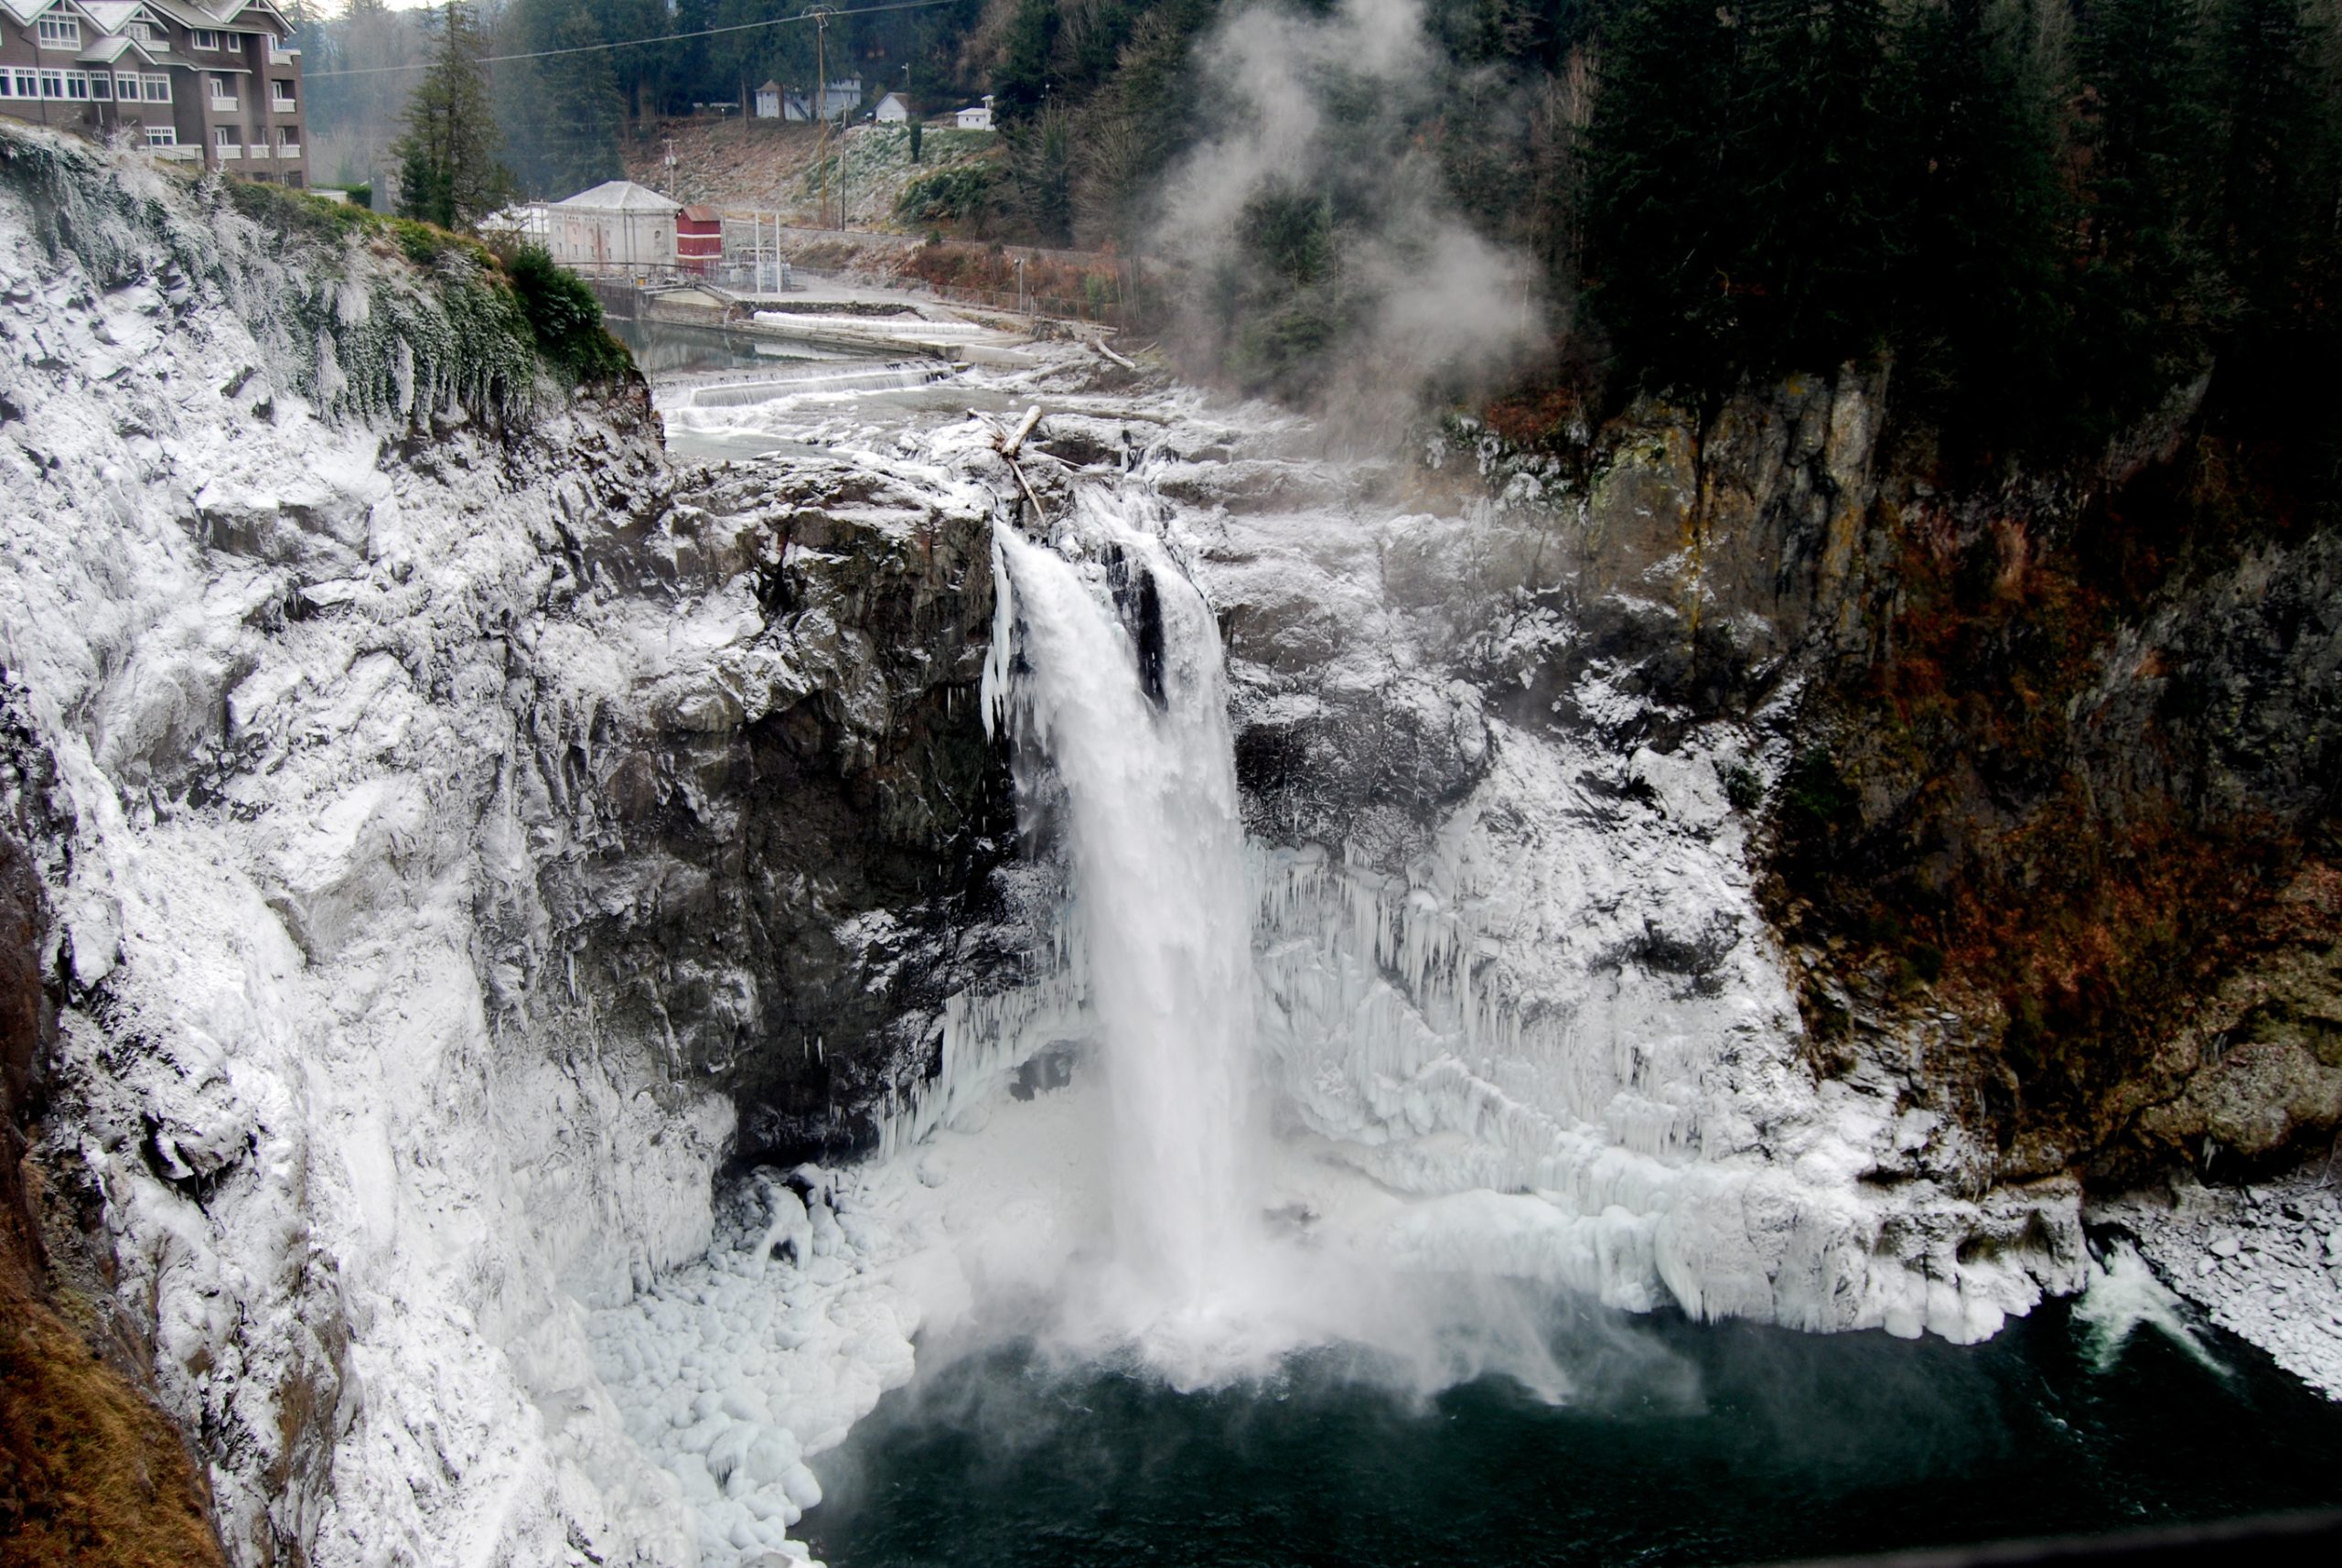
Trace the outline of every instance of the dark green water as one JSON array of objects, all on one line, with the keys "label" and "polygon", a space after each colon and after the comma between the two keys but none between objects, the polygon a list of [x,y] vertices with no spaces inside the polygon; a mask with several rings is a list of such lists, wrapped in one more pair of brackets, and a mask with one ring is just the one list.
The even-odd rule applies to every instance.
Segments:
[{"label": "dark green water", "polygon": [[1053,1370],[1027,1346],[958,1361],[887,1397],[843,1448],[816,1465],[830,1495],[799,1530],[832,1568],[1109,1564],[1284,1568],[1726,1563],[2100,1530],[2342,1503],[2342,1414],[2234,1339],[2206,1330],[2230,1375],[2210,1371],[2150,1328],[2139,1331],[2107,1371],[2095,1370],[2081,1329],[2060,1305],[2043,1309],[1981,1348],[1587,1315],[1561,1336],[1584,1394],[1577,1404],[1550,1408],[1488,1380],[1421,1401],[1382,1392],[1330,1357],[1296,1366],[1273,1386],[1190,1395],[1099,1369]]}]

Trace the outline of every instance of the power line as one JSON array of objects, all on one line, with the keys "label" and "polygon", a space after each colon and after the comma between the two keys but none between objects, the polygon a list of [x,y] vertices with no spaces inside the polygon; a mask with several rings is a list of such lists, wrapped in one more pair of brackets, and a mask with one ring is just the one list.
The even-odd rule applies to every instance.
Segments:
[{"label": "power line", "polygon": [[[494,65],[690,40],[812,21],[816,13],[809,12],[791,16],[647,38],[480,58],[479,64]],[[434,68],[435,59],[399,65],[305,72],[303,80],[311,81],[407,73]],[[963,3],[963,0],[895,0],[891,3],[828,11],[832,19],[872,14],[908,11]]]}]

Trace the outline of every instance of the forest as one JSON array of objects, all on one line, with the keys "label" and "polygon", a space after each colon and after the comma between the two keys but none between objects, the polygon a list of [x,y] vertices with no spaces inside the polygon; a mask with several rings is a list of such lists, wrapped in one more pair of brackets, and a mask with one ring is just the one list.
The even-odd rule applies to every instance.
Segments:
[{"label": "forest", "polygon": [[[1371,334],[1393,281],[1434,267],[1441,233],[1458,226],[1526,263],[1543,322],[1537,376],[1600,408],[1647,389],[1712,398],[1751,378],[1891,357],[1901,407],[1936,422],[1951,449],[1984,460],[2100,441],[2218,365],[2214,403],[2334,457],[2332,398],[2314,373],[2335,357],[2342,274],[2342,6],[2334,0],[1295,0],[1275,15],[1365,27],[1391,16],[1429,39],[1403,69],[1378,71],[1334,50],[1286,59],[1276,92],[1307,92],[1331,155],[1249,183],[1230,243],[1183,252],[1179,173],[1247,122],[1275,118],[1257,87],[1262,51],[1297,36],[1254,24],[1268,8],[1213,0],[940,0],[917,7],[835,16],[821,37],[828,74],[907,91],[925,113],[991,91],[1004,134],[1000,163],[918,217],[984,236],[1170,257],[1205,319],[1219,368],[1245,387],[1307,399]],[[618,174],[621,145],[664,117],[743,101],[759,81],[812,81],[815,29],[756,24],[804,9],[745,0],[504,0],[476,17],[488,53],[583,50],[502,68],[491,86],[506,164],[526,191],[554,194]],[[366,30],[416,32],[414,17],[364,0],[308,32],[311,75],[383,52]],[[325,76],[314,101],[322,137],[361,92],[402,91],[408,79]],[[607,51],[584,45],[725,27],[739,31]]]}]

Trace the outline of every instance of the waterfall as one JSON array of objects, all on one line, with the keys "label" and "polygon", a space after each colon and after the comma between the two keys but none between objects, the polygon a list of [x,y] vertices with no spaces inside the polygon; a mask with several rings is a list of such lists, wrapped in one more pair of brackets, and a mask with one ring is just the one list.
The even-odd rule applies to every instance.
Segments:
[{"label": "waterfall", "polygon": [[996,529],[996,566],[1004,602],[988,713],[1004,716],[1015,734],[1018,795],[1028,816],[1051,811],[1069,863],[1072,930],[1083,951],[1106,1090],[1111,1260],[1090,1283],[1095,1327],[1138,1345],[1158,1362],[1192,1359],[1244,1325],[1234,1294],[1261,1247],[1250,909],[1221,650],[1213,612],[1145,520],[1146,499],[1113,486],[1087,485],[1049,546]]}]

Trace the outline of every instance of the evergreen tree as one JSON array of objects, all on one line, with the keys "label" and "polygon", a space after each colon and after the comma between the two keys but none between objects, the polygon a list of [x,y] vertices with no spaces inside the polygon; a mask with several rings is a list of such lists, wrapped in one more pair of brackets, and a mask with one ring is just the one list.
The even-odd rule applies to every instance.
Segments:
[{"label": "evergreen tree", "polygon": [[2219,180],[2215,229],[2221,263],[2250,330],[2263,330],[2299,313],[2318,236],[2333,211],[2327,116],[2332,89],[2304,0],[2225,0],[2215,45],[2215,98],[2221,109]]},{"label": "evergreen tree", "polygon": [[1002,59],[992,78],[995,111],[1004,124],[1010,124],[1038,113],[1054,85],[1051,60],[1059,27],[1059,11],[1055,0],[1020,0],[1009,24],[1004,43]]},{"label": "evergreen tree", "polygon": [[404,117],[405,133],[392,149],[400,169],[399,214],[453,228],[467,226],[510,199],[512,178],[499,159],[499,138],[484,65],[484,36],[465,0],[448,0],[437,17],[433,65],[414,91]]},{"label": "evergreen tree", "polygon": [[1075,166],[1071,183],[1072,225],[1079,243],[1135,246],[1154,217],[1148,204],[1154,188],[1192,124],[1184,106],[1193,102],[1197,87],[1190,67],[1192,39],[1209,19],[1209,6],[1196,0],[1172,0],[1141,15],[1119,51],[1113,71],[1081,108],[1075,127]]},{"label": "evergreen tree", "polygon": [[2214,139],[2197,0],[2100,0],[2085,13],[2079,40],[2087,172],[2081,251],[2085,263],[2078,348],[2096,362],[2090,385],[2079,391],[2101,406],[2100,423],[2112,423],[2154,402],[2200,368],[2220,306],[2218,284],[2205,239]]},{"label": "evergreen tree", "polygon": [[1037,113],[1010,127],[1005,134],[1013,205],[1028,231],[1046,244],[1060,246],[1070,243],[1071,189],[1074,153],[1070,115],[1061,104],[1050,103]]},{"label": "evergreen tree", "polygon": [[1743,295],[1731,274],[1743,209],[1734,147],[1743,34],[1725,12],[1707,0],[1628,0],[1606,38],[1603,79],[1589,133],[1588,290],[1624,360],[1655,386],[1703,381],[1727,358]]},{"label": "evergreen tree", "polygon": [[1893,201],[1884,73],[1885,41],[1882,0],[1745,0],[1740,27],[1746,34],[1730,162],[1745,189],[1739,209],[1746,224],[1733,270],[1748,294],[1746,349],[1741,368],[1765,373],[1863,355],[1879,346],[1888,316],[1888,284],[1905,219]]},{"label": "evergreen tree", "polygon": [[2342,422],[2332,414],[2330,398],[2304,394],[2303,367],[2331,365],[2342,351],[2342,91],[2337,91],[2337,13],[2311,0],[2225,0],[2215,20],[2211,72],[2218,113],[2218,189],[2209,226],[2229,292],[2229,328],[2220,344],[2208,415],[2284,456],[2302,492],[2332,494],[2342,482]]},{"label": "evergreen tree", "polygon": [[2038,48],[2036,0],[1946,0],[1912,12],[1898,31],[1906,125],[1897,152],[1905,181],[1898,206],[1909,215],[1909,240],[1895,282],[1898,384],[1922,409],[1996,452],[2057,420],[2062,404],[2057,349],[2068,328],[2059,220],[2064,202],[2057,169],[2057,79]]},{"label": "evergreen tree", "polygon": [[546,56],[522,64],[513,74],[521,92],[506,100],[508,134],[528,189],[540,196],[559,199],[623,174],[620,143],[626,107],[611,50],[594,47],[608,41],[591,0],[517,0],[513,15],[524,52]]}]

